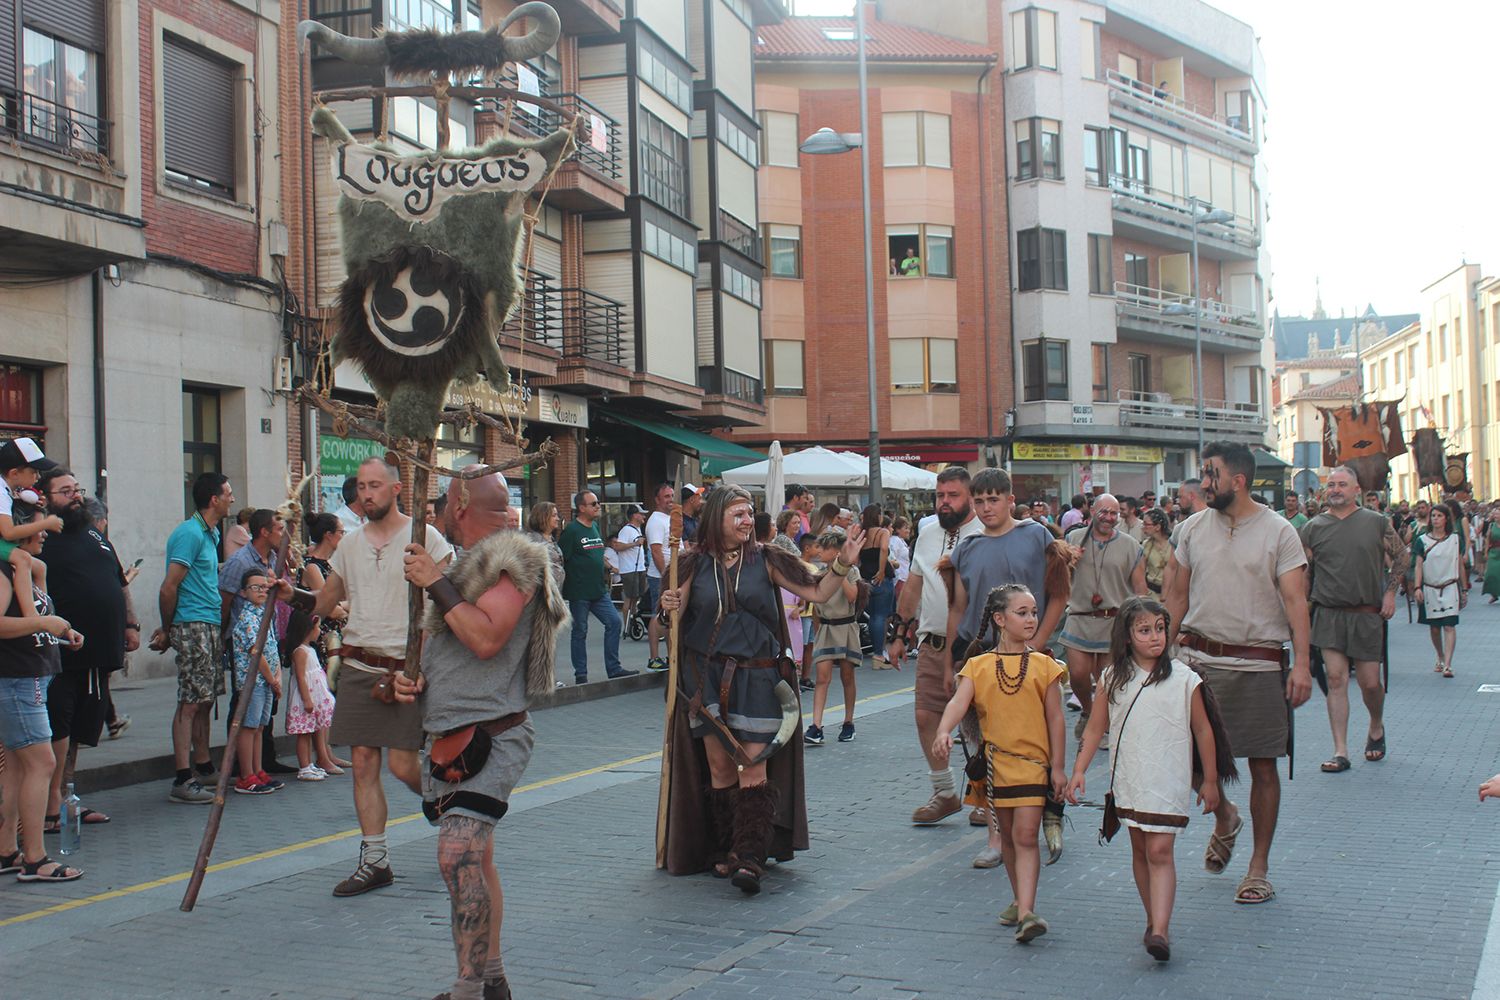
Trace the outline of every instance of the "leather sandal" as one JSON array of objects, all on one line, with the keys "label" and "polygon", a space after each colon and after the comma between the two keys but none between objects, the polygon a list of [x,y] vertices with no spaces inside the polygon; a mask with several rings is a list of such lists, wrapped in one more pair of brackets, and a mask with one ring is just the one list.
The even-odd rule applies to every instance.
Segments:
[{"label": "leather sandal", "polygon": [[1321,765],[1321,770],[1325,773],[1341,773],[1350,769],[1352,765],[1348,758],[1341,755],[1336,755]]}]

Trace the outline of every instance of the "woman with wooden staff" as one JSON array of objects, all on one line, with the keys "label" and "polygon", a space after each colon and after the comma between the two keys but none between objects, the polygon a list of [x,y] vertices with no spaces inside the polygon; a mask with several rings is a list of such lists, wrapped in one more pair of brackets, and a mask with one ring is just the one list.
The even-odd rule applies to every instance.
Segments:
[{"label": "woman with wooden staff", "polygon": [[776,741],[790,719],[795,734],[801,721],[796,698],[796,666],[785,657],[788,643],[778,587],[811,602],[827,601],[857,560],[863,532],[853,531],[830,572],[814,579],[794,555],[753,541],[754,511],[749,493],[739,487],[722,485],[709,492],[700,519],[696,550],[683,558],[681,585],[661,593],[662,614],[680,614],[680,648],[675,650],[678,696],[668,725],[664,843],[659,862],[674,874],[693,874],[710,868],[748,894],[759,893],[767,856],[785,861],[808,846],[801,740],[793,738],[777,750]]}]

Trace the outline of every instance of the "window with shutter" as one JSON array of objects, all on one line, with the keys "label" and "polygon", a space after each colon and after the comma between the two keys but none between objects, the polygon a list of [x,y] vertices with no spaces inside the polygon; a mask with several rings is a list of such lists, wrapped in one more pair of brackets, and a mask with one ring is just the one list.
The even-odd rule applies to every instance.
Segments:
[{"label": "window with shutter", "polygon": [[235,90],[237,66],[186,42],[168,35],[162,39],[162,98],[164,166],[169,179],[229,199],[235,196],[236,125]]},{"label": "window with shutter", "polygon": [[950,116],[925,111],[921,115],[923,138],[923,160],[926,166],[951,168]]},{"label": "window with shutter", "polygon": [[798,118],[796,114],[774,111],[760,111],[761,135],[760,161],[762,165],[798,167]]},{"label": "window with shutter", "polygon": [[887,167],[920,165],[917,112],[896,112],[882,114],[884,163]]}]

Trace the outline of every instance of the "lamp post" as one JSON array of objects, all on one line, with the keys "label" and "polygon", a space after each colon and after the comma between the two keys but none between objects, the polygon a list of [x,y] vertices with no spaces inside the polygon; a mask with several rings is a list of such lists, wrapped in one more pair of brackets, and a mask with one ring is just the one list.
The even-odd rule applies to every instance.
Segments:
[{"label": "lamp post", "polygon": [[1204,224],[1227,223],[1233,219],[1233,214],[1227,210],[1216,209],[1200,212],[1199,208],[1202,203],[1193,196],[1189,201],[1191,213],[1191,277],[1193,288],[1193,301],[1190,309],[1179,304],[1174,304],[1163,309],[1163,315],[1184,315],[1191,311],[1194,319],[1196,419],[1197,443],[1197,459],[1201,464],[1204,445],[1204,402],[1202,372],[1201,307],[1201,291],[1199,269],[1199,227]]},{"label": "lamp post", "polygon": [[862,227],[865,274],[865,289],[869,426],[868,452],[869,503],[882,503],[882,484],[878,419],[876,346],[874,304],[874,274],[871,235],[870,174],[869,152],[865,140],[868,130],[868,114],[866,52],[863,0],[855,4],[855,26],[857,49],[860,133],[839,133],[827,127],[819,129],[800,144],[799,151],[812,155],[840,154],[857,148],[860,154],[862,201]]}]

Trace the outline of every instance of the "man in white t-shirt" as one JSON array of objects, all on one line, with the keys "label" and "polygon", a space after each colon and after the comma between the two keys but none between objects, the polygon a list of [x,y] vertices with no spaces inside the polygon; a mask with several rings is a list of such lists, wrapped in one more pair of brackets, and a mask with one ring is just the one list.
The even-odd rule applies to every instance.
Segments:
[{"label": "man in white t-shirt", "polygon": [[937,520],[925,522],[913,546],[910,573],[897,604],[896,618],[900,624],[895,644],[886,643],[890,661],[899,663],[909,641],[915,640],[918,646],[915,686],[915,716],[919,741],[929,765],[932,794],[928,802],[913,813],[912,822],[917,825],[933,825],[963,809],[948,762],[933,756],[931,749],[945,708],[955,689],[955,676],[945,634],[949,597],[945,574],[948,558],[960,540],[983,531],[970,502],[969,473],[963,467],[953,466],[938,474],[936,488]]},{"label": "man in white t-shirt", "polygon": [[[386,839],[387,802],[381,782],[382,750],[392,775],[420,794],[418,752],[423,740],[421,707],[376,698],[376,684],[403,667],[408,627],[408,587],[404,574],[404,553],[411,536],[411,519],[399,510],[396,500],[402,486],[398,471],[378,457],[362,463],[357,478],[358,506],[367,521],[355,531],[348,532],[333,555],[325,585],[317,592],[314,613],[324,617],[340,600],[349,599],[350,614],[342,630],[343,667],[339,677],[339,697],[329,734],[334,743],[350,745],[353,764],[353,794],[362,836],[357,870],[333,889],[335,896],[354,896],[392,883]],[[453,548],[435,527],[427,524],[423,546],[440,568],[448,565]]]},{"label": "man in white t-shirt", "polygon": [[638,504],[631,504],[626,507],[627,520],[610,542],[608,556],[612,551],[617,561],[627,611],[637,602],[646,589],[646,571],[647,557],[645,536],[643,529],[647,515],[646,509]]},{"label": "man in white t-shirt", "polygon": [[649,604],[653,616],[649,628],[649,643],[650,655],[647,666],[653,670],[667,670],[668,661],[658,654],[662,627],[655,613],[659,602],[663,575],[667,572],[670,555],[669,549],[670,513],[677,492],[672,483],[662,483],[656,489],[653,500],[655,509],[646,522],[644,531],[646,550],[646,581]]}]

